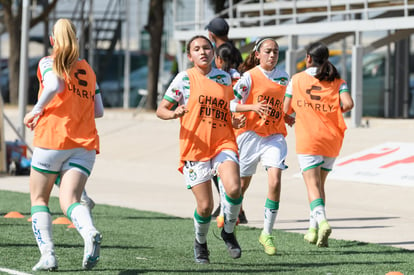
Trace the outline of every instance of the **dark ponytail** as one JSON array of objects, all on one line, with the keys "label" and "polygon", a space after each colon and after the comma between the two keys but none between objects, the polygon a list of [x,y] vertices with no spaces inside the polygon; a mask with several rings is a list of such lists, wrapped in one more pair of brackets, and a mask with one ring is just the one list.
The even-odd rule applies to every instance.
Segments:
[{"label": "dark ponytail", "polygon": [[233,47],[230,43],[226,42],[218,47],[215,52],[217,57],[220,57],[223,61],[223,65],[221,69],[227,72],[229,72],[231,68],[237,68],[237,66],[235,64],[236,60],[235,62]]},{"label": "dark ponytail", "polygon": [[253,68],[259,64],[260,62],[260,60],[255,57],[255,51],[252,51],[249,55],[243,62],[239,67],[238,70],[240,73],[241,74],[242,74],[247,71]]},{"label": "dark ponytail", "polygon": [[306,53],[312,58],[312,62],[311,66],[317,67],[317,71],[315,77],[316,78],[321,81],[326,81],[331,82],[335,80],[340,78],[340,75],[336,68],[329,60],[329,51],[326,45],[320,42],[315,42],[310,44],[306,48]]}]

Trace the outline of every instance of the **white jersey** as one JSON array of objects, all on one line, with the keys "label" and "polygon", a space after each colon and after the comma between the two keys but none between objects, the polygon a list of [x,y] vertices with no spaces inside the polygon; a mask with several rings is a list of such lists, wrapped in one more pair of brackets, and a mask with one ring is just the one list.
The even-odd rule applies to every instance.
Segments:
[{"label": "white jersey", "polygon": [[[63,80],[59,79],[57,75],[53,71],[53,59],[50,55],[42,58],[39,62],[38,67],[41,77],[42,84],[44,88],[41,96],[31,112],[34,114],[41,114],[46,106],[53,98],[56,94],[63,91],[64,85]],[[104,108],[101,94],[99,88],[98,83],[96,83],[95,88],[95,99],[94,97],[95,105],[95,117],[99,117],[103,116],[103,112]]]},{"label": "white jersey", "polygon": [[[312,76],[315,76],[317,72],[317,67],[310,67],[306,69],[305,72]],[[290,81],[287,87],[286,92],[286,96],[292,98],[292,92],[293,94],[292,87],[292,82]],[[339,93],[345,92],[349,92],[349,89],[346,82],[345,81],[341,84],[340,88]]]},{"label": "white jersey", "polygon": [[[41,77],[42,75],[42,81],[45,77],[45,74],[49,72],[53,72],[53,58],[50,56],[45,56],[40,60],[38,66],[40,71]],[[99,86],[97,82],[95,90],[99,90]]]},{"label": "white jersey", "polygon": [[[189,77],[187,71],[183,71],[178,73],[169,86],[165,92],[164,99],[172,103],[177,103],[180,105],[186,105],[188,101],[190,94],[190,82]],[[230,86],[232,85],[232,81],[230,75],[226,72],[222,70],[216,68],[212,68],[210,72],[205,76],[211,80],[223,85]]]},{"label": "white jersey", "polygon": [[[235,99],[233,100],[244,104],[249,96],[252,84],[252,80],[249,71],[246,71],[237,82],[234,87]],[[267,71],[262,68],[258,65],[259,68],[267,78],[274,82],[284,86],[288,84],[289,75],[284,71],[278,69],[275,67],[272,71]]]}]

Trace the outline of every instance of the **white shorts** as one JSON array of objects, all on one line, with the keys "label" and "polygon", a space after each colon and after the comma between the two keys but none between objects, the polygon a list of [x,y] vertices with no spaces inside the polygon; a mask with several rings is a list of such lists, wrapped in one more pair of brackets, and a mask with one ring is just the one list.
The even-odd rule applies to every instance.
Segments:
[{"label": "white shorts", "polygon": [[183,168],[183,172],[185,179],[186,184],[188,189],[190,189],[194,186],[201,183],[211,180],[214,176],[218,174],[218,169],[219,165],[225,161],[231,161],[239,163],[237,154],[233,151],[229,150],[224,150],[209,161],[186,161]]},{"label": "white shorts", "polygon": [[314,155],[298,154],[298,159],[300,168],[303,172],[308,170],[314,168],[321,166],[321,169],[328,171],[332,171],[332,169],[336,159],[336,157],[329,157],[318,155]]},{"label": "white shorts", "polygon": [[287,144],[283,135],[279,134],[271,135],[267,137],[262,137],[258,135],[253,131],[247,131],[237,137],[237,141],[239,149],[240,161],[240,176],[243,177],[250,176],[256,173],[256,170],[259,160],[265,168],[275,167],[283,170],[287,168],[284,162],[287,156]]},{"label": "white shorts", "polygon": [[74,169],[79,171],[87,176],[89,176],[93,168],[96,156],[96,150],[91,150],[89,151],[83,148],[78,148],[66,150],[55,150],[47,149],[36,147],[34,150],[31,164],[32,168],[38,171],[46,173],[59,174],[59,173],[70,169]]}]

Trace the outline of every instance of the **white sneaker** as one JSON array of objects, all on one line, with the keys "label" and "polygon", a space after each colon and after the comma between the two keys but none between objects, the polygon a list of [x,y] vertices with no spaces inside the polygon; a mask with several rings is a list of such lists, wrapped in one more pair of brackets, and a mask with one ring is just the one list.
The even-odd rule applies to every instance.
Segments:
[{"label": "white sneaker", "polygon": [[52,251],[50,251],[41,256],[40,260],[39,261],[32,269],[34,271],[53,271],[57,270],[58,266],[56,257],[54,252]]},{"label": "white sneaker", "polygon": [[94,207],[95,205],[95,202],[89,197],[85,195],[82,195],[80,200],[80,204],[88,208],[90,212]]},{"label": "white sneaker", "polygon": [[86,240],[85,241],[84,253],[83,262],[83,268],[86,269],[91,269],[98,263],[100,256],[100,247],[102,239],[102,235],[100,232],[96,231],[90,231],[88,235],[88,239]]}]

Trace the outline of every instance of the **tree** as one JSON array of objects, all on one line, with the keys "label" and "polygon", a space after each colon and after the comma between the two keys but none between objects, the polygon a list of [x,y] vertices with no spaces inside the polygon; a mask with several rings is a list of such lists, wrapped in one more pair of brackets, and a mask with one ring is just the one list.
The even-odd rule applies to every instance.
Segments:
[{"label": "tree", "polygon": [[148,93],[148,98],[146,104],[146,109],[151,110],[156,110],[157,106],[158,92],[158,79],[159,75],[160,59],[162,43],[162,37],[164,22],[164,5],[163,0],[150,0],[148,23],[146,27],[149,33],[150,37],[150,45],[148,63],[148,87],[147,85]]},{"label": "tree", "polygon": [[[19,73],[21,32],[22,34],[21,26],[23,1],[6,0],[0,0],[4,14],[4,23],[9,36],[9,57],[8,61],[9,77],[10,103],[14,104],[18,104],[18,91]],[[31,28],[48,18],[49,13],[55,8],[58,0],[53,0],[52,3],[48,4],[38,16],[31,18],[29,26]]]}]

